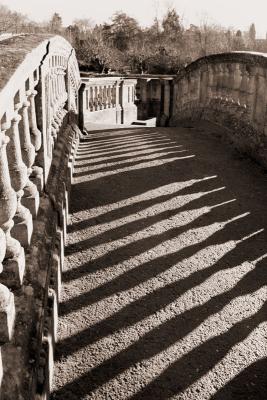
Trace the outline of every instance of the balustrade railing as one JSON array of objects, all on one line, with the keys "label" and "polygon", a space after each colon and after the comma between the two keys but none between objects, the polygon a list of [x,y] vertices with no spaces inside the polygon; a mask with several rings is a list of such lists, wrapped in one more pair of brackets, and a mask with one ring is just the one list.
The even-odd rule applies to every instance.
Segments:
[{"label": "balustrade railing", "polygon": [[[0,341],[2,345],[11,340],[15,319],[15,310],[13,290],[22,286],[27,264],[24,251],[30,246],[33,230],[33,221],[38,215],[40,199],[45,184],[47,180],[53,156],[53,149],[61,131],[66,116],[78,112],[78,91],[80,83],[80,77],[75,54],[70,44],[64,39],[60,37],[46,37],[35,35],[19,36],[0,42],[0,51],[1,64],[0,73],[0,271]],[[0,356],[0,383],[2,379],[3,370]]]},{"label": "balustrade railing", "polygon": [[130,123],[137,119],[137,109],[135,104],[136,94],[135,96],[137,80],[135,79],[127,79],[120,77],[96,77],[92,78],[82,78],[83,86],[80,95],[82,106],[84,123],[89,122],[100,122],[117,124]]},{"label": "balustrade railing", "polygon": [[239,52],[233,52],[207,56],[200,59],[187,66],[184,70],[179,73],[174,82],[174,98],[170,125],[178,125],[182,120],[191,119],[199,119],[208,120],[227,127],[232,132],[227,134],[238,148],[245,151],[267,167],[266,145],[267,125],[267,56],[261,53]]}]

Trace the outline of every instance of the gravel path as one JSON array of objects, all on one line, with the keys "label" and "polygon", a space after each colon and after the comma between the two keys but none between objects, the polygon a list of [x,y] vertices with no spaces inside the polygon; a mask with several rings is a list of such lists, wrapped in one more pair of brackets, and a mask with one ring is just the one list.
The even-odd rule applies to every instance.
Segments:
[{"label": "gravel path", "polygon": [[267,400],[267,258],[266,235],[267,215],[267,175],[257,165],[234,152],[216,137],[216,128],[199,124],[196,128],[149,128],[106,131],[92,134],[88,139],[80,144],[75,166],[75,180],[71,195],[71,213],[60,309],[59,336],[56,353],[55,380],[53,399],[72,400],[78,399],[151,400],[175,399],[190,400]]}]

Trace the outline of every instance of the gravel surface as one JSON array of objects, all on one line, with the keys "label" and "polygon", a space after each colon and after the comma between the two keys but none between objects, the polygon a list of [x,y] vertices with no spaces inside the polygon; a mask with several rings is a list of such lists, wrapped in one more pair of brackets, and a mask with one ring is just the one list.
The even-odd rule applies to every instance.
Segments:
[{"label": "gravel surface", "polygon": [[218,128],[199,124],[195,127],[126,129],[99,132],[92,134],[80,144],[75,165],[75,179],[71,195],[71,213],[60,309],[59,338],[57,343],[53,399],[72,400],[78,399],[151,400],[163,399],[204,400],[267,400],[267,289],[266,229],[267,219],[267,175],[260,167],[240,155],[216,137]]}]

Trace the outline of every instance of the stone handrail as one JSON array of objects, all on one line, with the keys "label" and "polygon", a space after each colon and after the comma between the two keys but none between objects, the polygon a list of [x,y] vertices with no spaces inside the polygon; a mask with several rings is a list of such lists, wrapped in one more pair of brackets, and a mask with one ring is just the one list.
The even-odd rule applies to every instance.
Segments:
[{"label": "stone handrail", "polygon": [[115,77],[98,77],[82,78],[82,83],[80,97],[81,108],[83,111],[83,125],[87,122],[102,122],[116,124],[125,124],[130,123],[137,119],[137,114],[135,102],[136,96],[136,79],[126,79],[122,77]]},{"label": "stone handrail", "polygon": [[[73,48],[64,38],[58,36],[30,35],[21,35],[0,42],[0,202],[0,341],[2,345],[10,341],[14,330],[15,318],[14,292],[22,287],[27,265],[26,251],[30,246],[34,229],[33,221],[37,218],[42,194],[45,189],[54,156],[54,147],[59,146],[62,134],[62,127],[71,121],[78,112],[78,92],[80,84],[80,76],[77,62]],[[1,346],[0,348],[0,387],[3,375],[3,368],[1,362]],[[68,144],[71,152],[72,138]]]},{"label": "stone handrail", "polygon": [[200,59],[187,66],[184,70],[179,73],[174,82],[174,100],[170,125],[174,126],[184,120],[192,120],[201,119],[211,121],[226,127],[226,134],[238,149],[247,153],[267,167],[266,137],[267,133],[267,55],[253,52],[233,52],[211,55]]}]

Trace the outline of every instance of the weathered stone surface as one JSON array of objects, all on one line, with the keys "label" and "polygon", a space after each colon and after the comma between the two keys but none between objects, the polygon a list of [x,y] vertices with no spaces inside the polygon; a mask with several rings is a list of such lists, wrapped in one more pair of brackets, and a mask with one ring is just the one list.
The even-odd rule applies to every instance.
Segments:
[{"label": "weathered stone surface", "polygon": [[15,318],[15,314],[14,297],[7,287],[1,284],[0,285],[0,342],[1,344],[9,342],[11,340],[14,326]]},{"label": "weathered stone surface", "polygon": [[216,54],[204,57],[190,64],[176,76],[174,87],[174,98],[170,122],[170,126],[177,126],[183,121],[207,120],[227,128],[225,132],[225,138],[233,144],[236,148],[252,157],[267,168],[267,141],[266,137],[267,115],[267,58],[265,54],[244,52]]},{"label": "weathered stone surface", "polygon": [[[77,61],[72,47],[64,38],[45,35],[22,35],[0,42],[0,254],[0,336],[2,360],[0,364],[0,388],[2,400],[26,399],[35,399],[41,383],[40,399],[48,398],[52,380],[53,368],[53,352],[56,339],[57,307],[64,253],[64,246],[59,239],[66,230],[66,219],[58,217],[66,208],[67,193],[71,180],[72,164],[80,133],[76,125],[78,106],[78,92],[80,78]],[[47,356],[43,357],[41,350],[48,349]],[[46,378],[40,383],[40,375]],[[13,289],[11,292],[2,283]],[[54,261],[57,257],[57,269]]]}]

